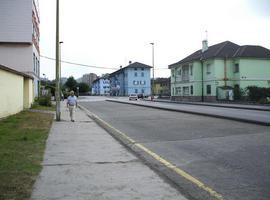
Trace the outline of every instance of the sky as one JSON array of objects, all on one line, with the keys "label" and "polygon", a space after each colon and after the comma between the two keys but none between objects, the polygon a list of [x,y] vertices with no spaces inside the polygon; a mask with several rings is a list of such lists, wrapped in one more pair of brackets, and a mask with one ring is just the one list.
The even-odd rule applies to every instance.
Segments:
[{"label": "sky", "polygon": [[[64,41],[61,47],[61,60],[88,65],[88,67],[62,63],[61,77],[74,76],[76,79],[87,73],[95,73],[99,76],[106,73],[111,73],[120,67],[128,65],[129,61],[152,65],[152,47],[150,43],[154,42],[154,49],[155,77],[170,77],[170,72],[167,66],[184,58],[197,50],[201,49],[202,40],[207,38],[209,46],[228,40],[240,45],[260,45],[270,49],[270,0],[75,0],[60,0],[60,41]],[[41,37],[40,41],[41,55],[55,59],[55,24],[56,0],[39,0],[39,6],[41,23],[40,25]],[[55,61],[41,57],[41,77],[55,79]],[[89,66],[99,67],[94,68]]]}]

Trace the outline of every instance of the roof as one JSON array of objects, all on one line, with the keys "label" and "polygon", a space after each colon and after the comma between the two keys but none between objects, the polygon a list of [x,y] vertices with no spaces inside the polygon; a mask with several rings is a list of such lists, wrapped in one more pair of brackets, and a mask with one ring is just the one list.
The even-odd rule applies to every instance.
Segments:
[{"label": "roof", "polygon": [[0,69],[7,71],[14,74],[22,76],[27,78],[34,79],[33,77],[29,75],[15,70],[0,64]]},{"label": "roof", "polygon": [[242,46],[235,52],[234,57],[243,57],[260,58],[270,58],[270,50],[261,46],[260,46],[244,45],[246,46]]},{"label": "roof", "polygon": [[165,83],[170,82],[170,77],[168,78],[157,78],[153,81],[156,83]]},{"label": "roof", "polygon": [[94,83],[100,80],[101,79],[108,79],[109,77],[110,76],[106,74],[105,76],[99,77],[92,82],[93,83]]},{"label": "roof", "polygon": [[248,45],[240,46],[234,43],[229,41],[225,41],[225,42],[220,43],[210,46],[204,53],[200,50],[197,51],[176,63],[169,65],[169,69],[175,65],[182,64],[193,61],[200,60],[204,60],[214,58],[240,58],[244,57],[253,58],[259,58],[270,59],[270,50],[260,46],[256,46]]},{"label": "roof", "polygon": [[130,64],[129,65],[118,70],[110,74],[110,78],[111,77],[115,74],[121,73],[124,69],[129,68],[153,68],[150,66],[139,62],[135,62]]}]

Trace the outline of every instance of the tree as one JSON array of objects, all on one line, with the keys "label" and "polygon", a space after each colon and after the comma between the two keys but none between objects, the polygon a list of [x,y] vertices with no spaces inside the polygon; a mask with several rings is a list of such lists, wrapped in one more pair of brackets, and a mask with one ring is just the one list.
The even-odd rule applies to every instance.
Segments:
[{"label": "tree", "polygon": [[65,84],[66,87],[70,90],[76,91],[77,81],[75,80],[73,76],[70,76],[67,80]]},{"label": "tree", "polygon": [[79,83],[78,82],[77,87],[79,87],[79,92],[81,93],[85,93],[90,91],[90,88],[88,84],[81,82],[83,83]]}]

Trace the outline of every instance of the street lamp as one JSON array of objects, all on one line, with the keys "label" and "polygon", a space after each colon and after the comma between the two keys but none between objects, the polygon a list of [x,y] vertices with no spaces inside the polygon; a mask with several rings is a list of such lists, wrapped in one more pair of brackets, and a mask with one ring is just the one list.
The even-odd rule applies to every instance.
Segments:
[{"label": "street lamp", "polygon": [[59,0],[56,0],[56,64],[56,88],[55,92],[56,102],[56,121],[60,121],[61,120],[60,118],[61,114],[60,109],[60,81],[59,77],[60,73],[59,74],[60,70],[59,53]]},{"label": "street lamp", "polygon": [[77,97],[79,97],[79,87],[75,88],[77,89]]},{"label": "street lamp", "polygon": [[154,43],[153,42],[149,44],[152,45],[152,68],[153,72],[152,70],[153,76],[152,85],[151,89],[152,87],[152,91],[151,100],[153,100],[154,90]]}]

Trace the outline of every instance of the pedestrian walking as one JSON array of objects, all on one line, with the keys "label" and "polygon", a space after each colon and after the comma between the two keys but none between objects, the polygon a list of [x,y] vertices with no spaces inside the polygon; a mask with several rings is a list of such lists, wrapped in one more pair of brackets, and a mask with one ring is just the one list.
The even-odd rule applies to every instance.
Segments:
[{"label": "pedestrian walking", "polygon": [[69,108],[70,116],[71,121],[73,122],[75,121],[74,118],[74,113],[75,109],[77,106],[77,98],[74,94],[74,91],[70,91],[70,96],[68,96],[67,101],[67,107]]}]

